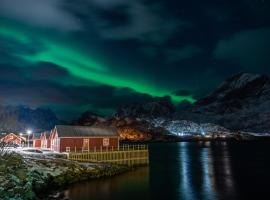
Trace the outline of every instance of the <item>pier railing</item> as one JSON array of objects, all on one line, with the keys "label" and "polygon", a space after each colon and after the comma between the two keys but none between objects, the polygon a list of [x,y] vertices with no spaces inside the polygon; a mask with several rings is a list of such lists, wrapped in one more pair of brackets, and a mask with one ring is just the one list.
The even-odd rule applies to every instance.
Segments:
[{"label": "pier railing", "polygon": [[107,163],[123,164],[128,165],[148,165],[149,163],[149,155],[148,146],[146,145],[120,145],[118,149],[114,149],[110,148],[104,150],[103,148],[98,149],[100,148],[95,149],[95,151],[82,152],[79,153],[75,152],[70,152],[69,155],[69,159],[71,160],[83,162]]}]

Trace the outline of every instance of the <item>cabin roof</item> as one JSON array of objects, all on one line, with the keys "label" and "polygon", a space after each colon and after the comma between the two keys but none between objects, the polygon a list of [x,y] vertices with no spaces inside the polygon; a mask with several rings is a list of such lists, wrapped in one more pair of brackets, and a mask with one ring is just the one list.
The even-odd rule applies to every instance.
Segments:
[{"label": "cabin roof", "polygon": [[7,137],[12,136],[20,140],[22,140],[26,141],[26,138],[22,136],[20,136],[16,134],[13,133],[9,133],[5,135],[0,137],[0,141],[2,141],[6,139]]},{"label": "cabin roof", "polygon": [[8,137],[11,136],[16,137],[16,138],[21,140],[21,138],[17,135],[13,133],[9,133],[4,135],[1,137],[1,140],[3,140]]},{"label": "cabin roof", "polygon": [[29,137],[30,140],[34,140],[32,139],[36,140],[40,139],[41,133],[32,133]]},{"label": "cabin roof", "polygon": [[118,136],[117,130],[115,127],[103,126],[79,126],[61,125],[56,125],[56,129],[58,134],[58,137],[77,137],[90,136],[88,137],[95,136]]},{"label": "cabin roof", "polygon": [[46,136],[44,137],[48,138],[50,137],[50,131],[47,131],[43,132],[42,136]]}]

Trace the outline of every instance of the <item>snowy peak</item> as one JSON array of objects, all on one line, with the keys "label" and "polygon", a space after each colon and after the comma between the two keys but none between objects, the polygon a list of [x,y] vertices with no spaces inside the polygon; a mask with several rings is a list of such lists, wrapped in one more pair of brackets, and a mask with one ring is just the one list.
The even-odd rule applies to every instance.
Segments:
[{"label": "snowy peak", "polygon": [[23,131],[30,127],[34,130],[37,131],[45,130],[50,129],[59,121],[53,111],[49,110],[51,109],[39,108],[33,109],[26,106],[0,106],[0,130],[4,132],[8,132],[11,131],[16,132]]},{"label": "snowy peak", "polygon": [[242,73],[233,76],[221,84],[215,91],[205,98],[200,100],[192,106],[186,109],[181,115],[181,119],[186,119],[198,122],[219,124],[229,129],[238,130],[262,132],[270,132],[270,127],[269,123],[270,115],[270,78],[265,75],[250,74],[246,73]]},{"label": "snowy peak", "polygon": [[83,113],[82,114],[78,120],[75,124],[84,125],[85,125],[89,126],[94,125],[98,123],[104,122],[105,120],[106,119],[97,114],[90,111],[87,111]]},{"label": "snowy peak", "polygon": [[122,118],[128,117],[137,118],[146,118],[167,117],[171,115],[175,112],[175,108],[173,104],[169,101],[153,101],[155,102],[151,102],[143,104],[136,103],[120,107],[114,115],[115,117]]},{"label": "snowy peak", "polygon": [[253,81],[262,77],[263,77],[262,75],[246,73],[239,73],[241,74],[237,74],[226,80],[222,85],[222,87],[228,87],[233,89],[237,89],[242,87]]},{"label": "snowy peak", "polygon": [[269,96],[270,86],[270,80],[268,76],[262,75],[253,74],[245,73],[241,73],[231,77],[224,82],[211,94],[207,97],[197,102],[196,104],[202,106],[200,105],[205,105],[219,101],[229,102],[241,100],[249,98],[257,98],[268,93]]}]

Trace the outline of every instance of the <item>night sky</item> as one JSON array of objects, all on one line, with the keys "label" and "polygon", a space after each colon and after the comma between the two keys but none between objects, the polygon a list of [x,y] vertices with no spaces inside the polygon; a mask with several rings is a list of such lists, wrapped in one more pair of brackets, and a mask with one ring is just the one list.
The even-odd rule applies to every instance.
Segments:
[{"label": "night sky", "polygon": [[69,119],[76,117],[85,110],[91,110],[100,114],[110,114],[120,105],[136,102],[146,102],[164,97],[170,99],[177,105],[184,100],[191,103],[206,95],[220,84],[225,78],[239,72],[270,73],[270,0],[190,0],[186,1],[176,0],[44,0],[0,0],[0,98],[1,104],[10,105],[26,105],[32,107],[48,107],[55,111],[60,118]]}]

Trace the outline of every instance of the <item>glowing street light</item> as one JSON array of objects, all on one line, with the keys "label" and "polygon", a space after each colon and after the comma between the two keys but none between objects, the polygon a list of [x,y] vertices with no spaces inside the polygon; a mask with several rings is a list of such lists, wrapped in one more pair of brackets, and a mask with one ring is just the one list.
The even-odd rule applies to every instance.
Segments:
[{"label": "glowing street light", "polygon": [[29,149],[29,145],[30,141],[29,143],[29,137],[32,133],[32,130],[30,129],[29,128],[26,132],[28,136],[28,147]]}]

